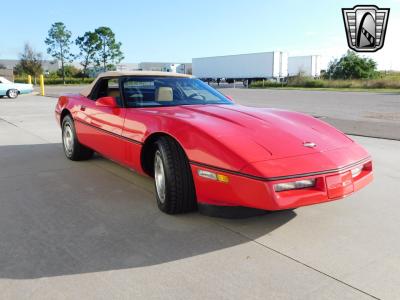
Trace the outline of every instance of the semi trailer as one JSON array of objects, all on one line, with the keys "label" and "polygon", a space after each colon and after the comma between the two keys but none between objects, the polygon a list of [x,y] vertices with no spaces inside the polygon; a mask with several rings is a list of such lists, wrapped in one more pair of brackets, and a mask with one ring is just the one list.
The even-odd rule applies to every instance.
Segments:
[{"label": "semi trailer", "polygon": [[292,56],[288,58],[288,76],[295,76],[300,75],[314,77],[319,77],[321,72],[321,56],[317,55],[310,55],[306,56]]},{"label": "semi trailer", "polygon": [[233,82],[234,80],[250,82],[254,80],[258,80],[267,79],[280,81],[287,77],[288,73],[288,56],[286,52],[278,51],[272,51],[272,52],[232,55],[197,58],[192,59],[193,76],[205,80],[219,80],[224,79],[228,82]]}]

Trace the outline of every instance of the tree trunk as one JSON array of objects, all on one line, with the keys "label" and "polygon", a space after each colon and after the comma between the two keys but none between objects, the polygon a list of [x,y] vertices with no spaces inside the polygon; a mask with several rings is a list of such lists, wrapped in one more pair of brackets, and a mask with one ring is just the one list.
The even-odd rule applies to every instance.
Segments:
[{"label": "tree trunk", "polygon": [[65,74],[64,63],[63,48],[61,44],[60,46],[60,57],[61,61],[62,75],[63,83],[65,86]]},{"label": "tree trunk", "polygon": [[62,57],[61,61],[62,69],[62,73],[63,83],[65,86],[65,73],[64,64],[64,60]]},{"label": "tree trunk", "polygon": [[108,71],[106,69],[106,47],[104,39],[103,42],[103,68],[104,72]]},{"label": "tree trunk", "polygon": [[87,72],[87,70],[89,66],[89,55],[87,55],[85,59],[85,63],[83,67],[83,75],[84,79],[86,77],[88,77]]}]

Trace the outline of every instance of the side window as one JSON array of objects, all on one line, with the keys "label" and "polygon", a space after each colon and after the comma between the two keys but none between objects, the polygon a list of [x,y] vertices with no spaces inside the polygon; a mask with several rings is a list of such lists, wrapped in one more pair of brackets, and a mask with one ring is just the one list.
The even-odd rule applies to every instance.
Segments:
[{"label": "side window", "polygon": [[107,79],[101,79],[96,86],[91,98],[92,100],[96,100],[102,97],[110,96],[116,98],[117,102],[121,107],[122,105],[122,100],[120,95],[119,80],[118,78],[111,78]]}]

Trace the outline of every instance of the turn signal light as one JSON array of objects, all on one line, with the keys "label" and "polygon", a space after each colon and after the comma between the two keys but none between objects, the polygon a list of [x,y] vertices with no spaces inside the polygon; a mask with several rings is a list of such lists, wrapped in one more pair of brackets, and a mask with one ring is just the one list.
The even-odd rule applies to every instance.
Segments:
[{"label": "turn signal light", "polygon": [[226,183],[230,182],[229,181],[229,177],[225,175],[221,174],[219,174],[212,172],[204,170],[198,170],[198,172],[197,172],[199,176],[205,178],[221,182]]},{"label": "turn signal light", "polygon": [[229,180],[228,176],[221,174],[217,174],[217,180],[221,182],[228,183],[229,181]]}]

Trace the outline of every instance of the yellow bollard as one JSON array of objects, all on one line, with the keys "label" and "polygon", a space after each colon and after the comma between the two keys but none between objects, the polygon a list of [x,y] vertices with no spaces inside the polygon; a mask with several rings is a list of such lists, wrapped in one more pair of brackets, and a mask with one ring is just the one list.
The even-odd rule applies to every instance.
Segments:
[{"label": "yellow bollard", "polygon": [[45,95],[44,82],[44,76],[42,75],[40,75],[40,87],[41,95],[43,96]]},{"label": "yellow bollard", "polygon": [[32,79],[31,75],[28,75],[28,84],[32,84]]}]

